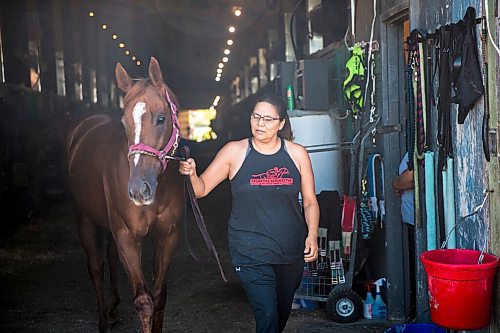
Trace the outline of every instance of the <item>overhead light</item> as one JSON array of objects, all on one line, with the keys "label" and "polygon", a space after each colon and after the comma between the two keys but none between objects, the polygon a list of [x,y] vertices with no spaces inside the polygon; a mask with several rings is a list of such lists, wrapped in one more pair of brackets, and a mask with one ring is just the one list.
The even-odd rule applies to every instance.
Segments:
[{"label": "overhead light", "polygon": [[230,26],[228,29],[228,30],[230,33],[234,33],[235,31],[235,27],[234,26]]},{"label": "overhead light", "polygon": [[222,60],[224,63],[228,62],[229,58],[228,60],[228,57],[223,57]]},{"label": "overhead light", "polygon": [[120,41],[119,46],[120,48],[124,48],[125,46],[125,44],[121,42]]},{"label": "overhead light", "polygon": [[106,24],[102,24],[102,29],[105,30],[107,29],[107,25]]},{"label": "overhead light", "polygon": [[224,52],[224,54],[229,55],[230,54],[230,50],[229,49],[225,49]]},{"label": "overhead light", "polygon": [[216,76],[215,81],[219,81],[222,79],[219,77],[217,77]]},{"label": "overhead light", "polygon": [[239,17],[242,13],[241,7],[234,7],[233,11],[234,15]]},{"label": "overhead light", "polygon": [[141,62],[139,60],[136,62],[137,66],[140,66],[141,64]]},{"label": "overhead light", "polygon": [[233,40],[229,39],[229,41],[228,39],[226,43],[228,43],[226,44],[230,46],[233,45]]},{"label": "overhead light", "polygon": [[137,59],[135,55],[130,58],[134,61],[136,61],[136,59]]},{"label": "overhead light", "polygon": [[93,11],[89,11],[88,15],[90,16],[88,17],[94,17],[94,15],[95,15]]},{"label": "overhead light", "polygon": [[221,74],[223,70],[221,68],[217,68],[217,73],[220,74]]},{"label": "overhead light", "polygon": [[129,49],[128,51],[127,49],[125,52],[125,55],[129,55],[130,53]]},{"label": "overhead light", "polygon": [[116,40],[118,38],[117,34],[113,34],[112,37],[112,39]]},{"label": "overhead light", "polygon": [[224,64],[223,63],[219,63],[218,66],[218,67],[222,69],[224,66]]}]

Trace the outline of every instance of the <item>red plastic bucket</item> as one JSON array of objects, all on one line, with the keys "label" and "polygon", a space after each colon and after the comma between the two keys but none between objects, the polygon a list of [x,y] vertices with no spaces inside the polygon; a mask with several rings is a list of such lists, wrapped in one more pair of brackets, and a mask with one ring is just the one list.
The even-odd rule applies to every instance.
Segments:
[{"label": "red plastic bucket", "polygon": [[445,328],[457,330],[474,330],[483,328],[489,325],[492,311],[493,282],[498,263],[498,257],[485,253],[482,264],[478,264],[478,259],[481,251],[457,249],[441,249],[423,252],[420,257],[427,275],[430,311],[431,319],[435,324]]}]

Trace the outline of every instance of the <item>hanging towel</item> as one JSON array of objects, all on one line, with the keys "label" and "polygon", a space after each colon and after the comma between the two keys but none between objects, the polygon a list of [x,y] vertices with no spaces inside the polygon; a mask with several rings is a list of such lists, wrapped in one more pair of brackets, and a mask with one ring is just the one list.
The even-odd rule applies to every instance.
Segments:
[{"label": "hanging towel", "polygon": [[349,257],[351,249],[351,237],[353,230],[354,221],[356,210],[356,199],[353,198],[346,195],[343,196],[344,201],[342,215],[342,238],[344,249],[344,256]]},{"label": "hanging towel", "polygon": [[447,236],[450,234],[449,239],[447,244],[447,248],[452,249],[456,248],[456,237],[454,228],[455,224],[455,208],[454,183],[453,174],[454,176],[453,167],[453,158],[449,157],[447,159],[447,163],[446,198],[445,196],[446,204],[446,217],[445,224]]},{"label": "hanging towel", "polygon": [[436,210],[435,193],[434,170],[434,152],[428,150],[425,154],[425,200],[426,216],[427,238],[427,250],[432,250],[437,249],[436,220]]}]

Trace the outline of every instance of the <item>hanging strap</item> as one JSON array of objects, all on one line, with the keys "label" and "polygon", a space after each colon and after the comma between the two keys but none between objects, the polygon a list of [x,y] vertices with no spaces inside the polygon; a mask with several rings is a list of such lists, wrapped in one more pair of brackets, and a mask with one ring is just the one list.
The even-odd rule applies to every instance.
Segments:
[{"label": "hanging strap", "polygon": [[[371,210],[373,219],[376,220],[380,219],[381,226],[382,228],[385,221],[385,209],[384,180],[384,170],[382,156],[379,154],[371,154],[368,159],[368,168],[367,172],[368,184],[368,194],[371,205]],[[378,159],[379,163],[378,174],[376,171],[376,166],[375,164]]]}]

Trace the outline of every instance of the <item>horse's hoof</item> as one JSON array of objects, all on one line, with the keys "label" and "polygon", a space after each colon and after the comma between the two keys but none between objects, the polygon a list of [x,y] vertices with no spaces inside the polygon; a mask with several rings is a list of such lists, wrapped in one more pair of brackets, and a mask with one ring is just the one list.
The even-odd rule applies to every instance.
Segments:
[{"label": "horse's hoof", "polygon": [[110,326],[108,322],[101,322],[100,320],[99,325],[99,332],[101,333],[105,333],[109,332]]},{"label": "horse's hoof", "polygon": [[118,311],[116,308],[110,308],[108,312],[108,318],[109,326],[112,328],[117,324],[119,320],[119,316]]}]

